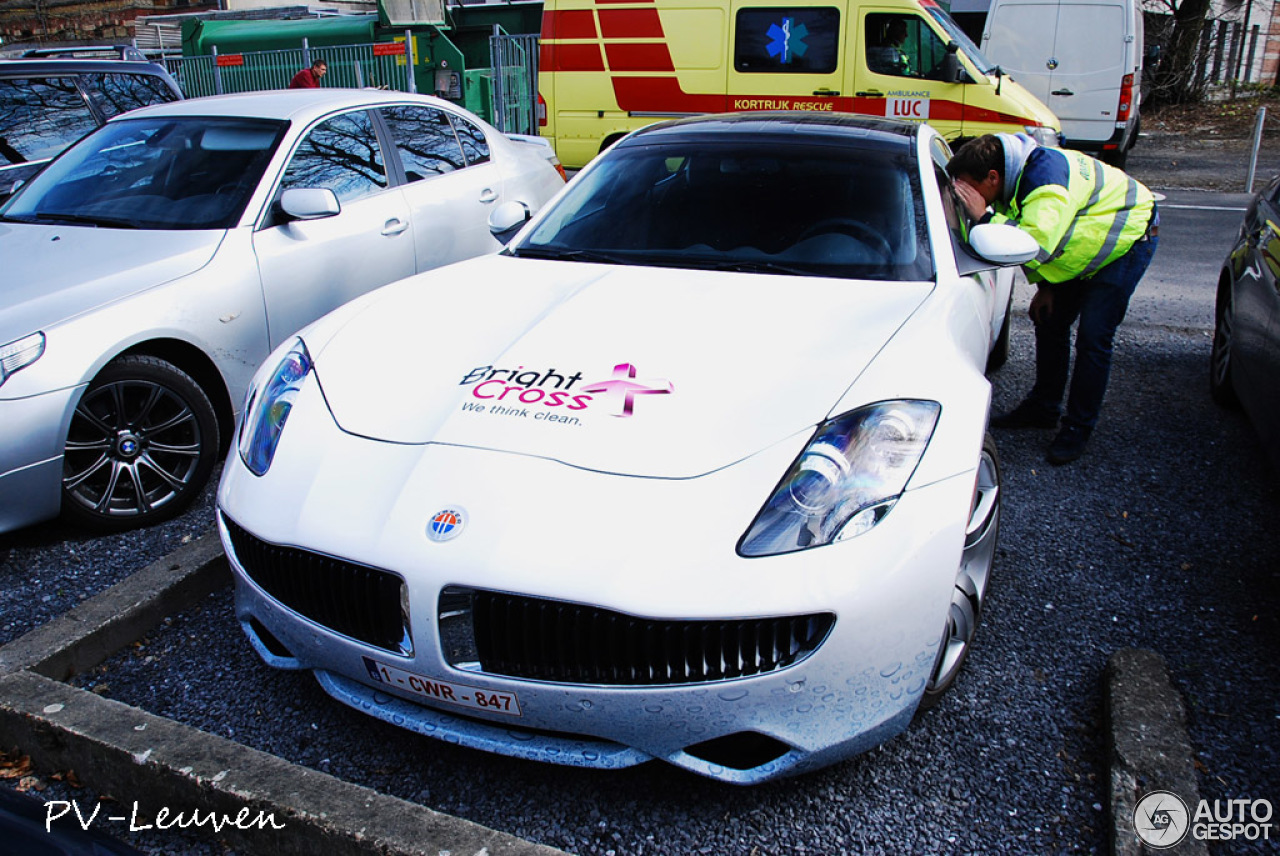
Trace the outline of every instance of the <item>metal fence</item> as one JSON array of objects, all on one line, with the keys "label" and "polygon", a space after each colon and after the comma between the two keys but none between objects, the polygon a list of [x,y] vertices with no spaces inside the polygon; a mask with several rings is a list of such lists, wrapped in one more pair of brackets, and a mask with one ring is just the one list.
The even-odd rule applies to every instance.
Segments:
[{"label": "metal fence", "polygon": [[186,97],[286,88],[294,75],[318,59],[327,62],[326,85],[341,88],[376,87],[409,92],[415,92],[411,41],[406,39],[405,43],[394,42],[358,45],[310,47],[305,40],[302,48],[221,54],[187,57],[164,57],[162,63],[175,78]]},{"label": "metal fence", "polygon": [[538,35],[511,35],[503,33],[500,26],[494,24],[494,31],[490,39],[493,99],[493,124],[504,132],[536,135],[538,131],[538,119],[536,114],[538,59]]}]

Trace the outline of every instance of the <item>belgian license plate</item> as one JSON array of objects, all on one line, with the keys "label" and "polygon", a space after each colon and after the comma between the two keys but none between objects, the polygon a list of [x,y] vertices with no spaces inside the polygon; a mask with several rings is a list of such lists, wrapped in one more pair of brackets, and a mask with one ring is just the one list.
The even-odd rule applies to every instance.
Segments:
[{"label": "belgian license plate", "polygon": [[434,702],[451,704],[482,711],[517,716],[522,716],[516,694],[499,691],[493,691],[418,675],[364,656],[363,660],[370,677],[374,680],[406,691]]}]

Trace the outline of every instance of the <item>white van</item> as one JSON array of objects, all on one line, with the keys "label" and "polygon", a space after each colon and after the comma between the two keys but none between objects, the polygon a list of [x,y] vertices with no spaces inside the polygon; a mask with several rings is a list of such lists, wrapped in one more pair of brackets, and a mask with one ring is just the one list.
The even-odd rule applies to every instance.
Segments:
[{"label": "white van", "polygon": [[1143,51],[1143,18],[1135,0],[993,0],[982,36],[982,50],[991,61],[1047,105],[1059,119],[1066,147],[1095,153],[1112,165],[1123,167],[1128,151],[1137,140]]}]

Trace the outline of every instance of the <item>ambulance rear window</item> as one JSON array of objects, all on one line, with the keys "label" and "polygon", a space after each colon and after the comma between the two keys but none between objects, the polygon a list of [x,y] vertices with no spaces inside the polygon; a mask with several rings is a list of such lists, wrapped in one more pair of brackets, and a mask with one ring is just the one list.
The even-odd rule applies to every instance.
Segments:
[{"label": "ambulance rear window", "polygon": [[840,22],[840,11],[832,7],[755,7],[738,10],[735,24],[734,67],[740,73],[760,73],[830,74],[837,69]]}]

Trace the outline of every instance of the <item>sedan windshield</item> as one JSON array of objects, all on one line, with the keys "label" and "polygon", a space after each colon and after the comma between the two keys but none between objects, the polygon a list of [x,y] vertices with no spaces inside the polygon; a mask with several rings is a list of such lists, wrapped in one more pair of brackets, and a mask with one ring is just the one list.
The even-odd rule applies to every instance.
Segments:
[{"label": "sedan windshield", "polygon": [[914,161],[901,152],[847,145],[808,144],[790,141],[769,147],[754,139],[714,143],[703,137],[615,148],[571,187],[549,215],[511,253],[519,256],[591,262],[852,278],[919,281],[933,276]]},{"label": "sedan windshield", "polygon": [[8,220],[134,229],[185,230],[228,228],[238,221],[278,143],[286,124],[279,121],[200,117],[152,117],[112,122],[70,149],[30,182],[2,212]]}]

